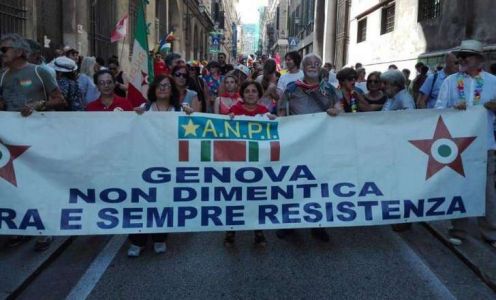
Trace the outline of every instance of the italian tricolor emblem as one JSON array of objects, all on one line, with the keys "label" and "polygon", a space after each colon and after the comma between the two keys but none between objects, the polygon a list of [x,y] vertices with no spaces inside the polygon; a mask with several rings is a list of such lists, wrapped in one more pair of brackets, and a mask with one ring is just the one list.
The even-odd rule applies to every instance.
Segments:
[{"label": "italian tricolor emblem", "polygon": [[178,144],[179,157],[179,161],[184,162],[245,162],[276,161],[280,161],[280,147],[277,122],[271,121],[245,120],[231,120],[202,117],[187,117],[179,116],[178,128],[179,146]]}]

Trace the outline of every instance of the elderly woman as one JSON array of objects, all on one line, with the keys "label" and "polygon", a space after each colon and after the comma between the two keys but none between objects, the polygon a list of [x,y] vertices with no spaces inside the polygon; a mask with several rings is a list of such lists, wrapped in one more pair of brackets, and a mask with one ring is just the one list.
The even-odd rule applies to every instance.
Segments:
[{"label": "elderly woman", "polygon": [[405,87],[405,78],[402,72],[397,70],[390,70],[381,74],[380,78],[384,92],[388,98],[382,109],[384,111],[400,110],[411,109],[415,109],[415,104],[413,99],[411,95]]}]

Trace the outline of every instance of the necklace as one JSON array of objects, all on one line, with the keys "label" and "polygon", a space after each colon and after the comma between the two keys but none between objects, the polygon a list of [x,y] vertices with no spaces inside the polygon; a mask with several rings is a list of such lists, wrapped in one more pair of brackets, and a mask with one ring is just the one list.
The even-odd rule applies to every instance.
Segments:
[{"label": "necklace", "polygon": [[[484,81],[480,74],[480,72],[478,75],[474,77],[475,83],[475,85],[473,103],[474,106],[480,104],[482,89],[483,89]],[[466,100],[464,81],[465,76],[464,73],[459,73],[457,79],[457,87],[459,99],[461,102],[465,102]]]},{"label": "necklace", "polygon": [[[157,103],[157,102],[154,103],[156,110],[157,111],[162,111],[162,109],[160,107]],[[168,105],[163,111],[168,111],[170,107],[170,105]]]}]

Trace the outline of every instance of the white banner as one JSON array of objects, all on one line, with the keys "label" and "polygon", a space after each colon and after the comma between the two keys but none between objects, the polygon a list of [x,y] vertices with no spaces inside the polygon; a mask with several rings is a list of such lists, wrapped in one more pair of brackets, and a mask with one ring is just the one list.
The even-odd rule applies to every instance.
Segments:
[{"label": "white banner", "polygon": [[319,227],[362,226],[459,218],[484,215],[487,140],[486,134],[487,114],[482,108],[467,111],[429,110],[346,114],[331,118],[324,113],[281,118],[275,121],[258,118],[237,117],[233,120],[218,115],[150,112],[140,116],[134,113],[37,113],[25,119],[17,113],[0,112],[0,234],[37,235],[69,235],[238,230]]}]

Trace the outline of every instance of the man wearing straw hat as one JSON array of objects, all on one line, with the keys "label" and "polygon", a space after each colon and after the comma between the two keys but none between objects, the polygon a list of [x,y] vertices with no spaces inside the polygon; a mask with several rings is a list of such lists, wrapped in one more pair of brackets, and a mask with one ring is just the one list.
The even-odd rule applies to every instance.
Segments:
[{"label": "man wearing straw hat", "polygon": [[[488,117],[488,129],[487,133],[488,137],[486,197],[486,214],[478,219],[479,226],[483,239],[496,249],[496,196],[494,183],[495,163],[494,151],[496,148],[495,138],[493,132],[493,123],[495,118],[496,104],[496,76],[490,74],[482,70],[484,60],[482,44],[478,41],[474,40],[464,40],[458,48],[452,52],[459,59],[459,72],[451,75],[445,79],[440,89],[438,98],[434,108],[447,108],[452,107],[460,110],[464,110],[468,107],[475,106],[483,106],[487,109]],[[450,231],[450,242],[456,245],[460,245],[467,236],[466,229],[468,219],[458,219],[452,221],[453,227]]]}]

